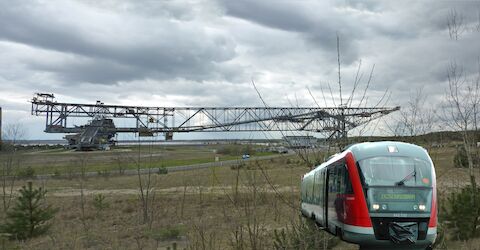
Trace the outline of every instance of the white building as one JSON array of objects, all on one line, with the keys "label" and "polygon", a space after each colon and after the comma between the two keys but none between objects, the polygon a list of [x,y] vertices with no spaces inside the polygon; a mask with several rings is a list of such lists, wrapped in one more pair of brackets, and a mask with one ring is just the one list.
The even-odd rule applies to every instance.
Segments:
[{"label": "white building", "polygon": [[283,138],[287,147],[292,148],[312,148],[316,147],[318,143],[318,139],[316,137],[312,136],[285,136]]}]

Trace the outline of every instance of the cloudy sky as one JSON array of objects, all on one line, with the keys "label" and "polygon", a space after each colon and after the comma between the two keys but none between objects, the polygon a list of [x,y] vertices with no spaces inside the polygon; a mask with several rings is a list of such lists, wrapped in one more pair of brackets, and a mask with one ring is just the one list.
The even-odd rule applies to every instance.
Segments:
[{"label": "cloudy sky", "polygon": [[[393,106],[405,104],[414,90],[423,87],[429,98],[429,104],[436,105],[441,101],[445,91],[448,65],[453,61],[462,65],[468,74],[474,74],[480,54],[480,34],[479,29],[480,3],[476,1],[291,1],[284,0],[200,1],[18,1],[0,0],[0,105],[3,109],[3,124],[19,122],[28,128],[28,139],[61,138],[61,135],[43,134],[44,118],[31,116],[28,100],[37,92],[55,93],[58,101],[94,103],[97,99],[109,104],[124,104],[158,106],[263,106],[251,83],[252,78],[269,105],[286,105],[316,106],[307,89],[311,90],[319,103],[325,103],[321,93],[331,85],[336,105],[340,98],[337,80],[337,63],[336,36],[340,38],[343,92],[344,100],[351,93],[355,76],[360,63],[363,75],[359,89],[364,89],[371,68],[375,65],[374,74],[368,92],[369,103],[374,106],[386,90],[392,94],[386,105]],[[463,28],[459,40],[450,39],[446,23],[453,10],[462,19]],[[358,89],[353,99],[358,102],[362,94]],[[327,106],[335,102],[327,95]]]}]

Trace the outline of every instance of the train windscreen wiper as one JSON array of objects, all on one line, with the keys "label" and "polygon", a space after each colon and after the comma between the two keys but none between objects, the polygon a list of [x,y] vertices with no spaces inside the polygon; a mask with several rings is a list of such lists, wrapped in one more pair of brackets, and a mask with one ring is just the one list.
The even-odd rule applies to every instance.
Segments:
[{"label": "train windscreen wiper", "polygon": [[413,177],[415,177],[416,173],[415,168],[414,170],[401,180],[395,183],[395,185],[399,186],[403,186],[405,183],[405,182],[409,180]]}]

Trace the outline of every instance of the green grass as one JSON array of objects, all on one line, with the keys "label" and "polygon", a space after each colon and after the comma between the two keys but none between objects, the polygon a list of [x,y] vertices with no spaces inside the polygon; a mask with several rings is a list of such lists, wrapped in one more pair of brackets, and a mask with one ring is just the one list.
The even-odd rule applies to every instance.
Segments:
[{"label": "green grass", "polygon": [[[62,149],[55,149],[44,151],[26,151],[17,156],[23,168],[18,171],[28,167],[33,169],[35,175],[53,174],[56,175],[67,175],[81,172],[82,170],[86,172],[102,172],[137,169],[137,161],[140,156],[140,168],[150,168],[169,167],[207,163],[214,162],[217,156],[222,161],[241,159],[241,155],[223,155],[214,153],[214,149],[218,149],[220,146],[212,146],[179,146],[169,147],[161,146],[147,147],[143,146],[139,147],[120,147],[110,151],[100,151],[78,152]],[[276,153],[268,152],[256,152],[251,158],[263,156],[273,155]],[[241,147],[241,145],[234,145],[234,147]]]},{"label": "green grass", "polygon": [[279,153],[271,152],[256,152],[253,156],[255,157],[255,156],[259,157],[257,156],[264,156],[275,155]]},{"label": "green grass", "polygon": [[[205,158],[199,158],[195,159],[179,159],[159,160],[151,162],[144,162],[140,163],[140,168],[147,168],[170,167],[188,165],[207,163],[216,161],[215,159]],[[63,174],[73,173],[81,171],[81,167],[77,165],[78,166],[36,166],[34,169],[35,175],[50,174],[58,173]],[[85,166],[85,171],[88,172],[113,171],[121,169],[116,163],[106,163],[102,164],[91,165]],[[121,167],[125,170],[137,169],[137,164],[133,163],[129,163]],[[229,156],[225,156],[220,158],[221,161],[232,160],[237,159],[240,157]]]}]

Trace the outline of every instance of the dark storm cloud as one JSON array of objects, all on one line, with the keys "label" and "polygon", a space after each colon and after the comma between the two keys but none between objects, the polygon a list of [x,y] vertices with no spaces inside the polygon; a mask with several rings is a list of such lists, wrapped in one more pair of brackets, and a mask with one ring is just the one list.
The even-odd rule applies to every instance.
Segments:
[{"label": "dark storm cloud", "polygon": [[288,1],[257,1],[248,0],[244,1],[223,1],[226,8],[226,14],[255,22],[269,27],[291,31],[296,32],[306,32],[312,29],[314,19],[306,15],[306,13],[299,12],[298,4]]},{"label": "dark storm cloud", "polygon": [[[310,88],[320,105],[325,105],[320,89],[324,89],[329,107],[333,104],[326,82],[330,84],[337,105],[338,101],[336,34],[340,36],[342,87],[344,100],[351,93],[358,64],[362,61],[363,80],[356,93],[354,103],[359,102],[371,68],[375,64],[375,72],[367,94],[369,105],[375,105],[387,89],[393,93],[388,105],[404,105],[415,90],[422,87],[428,95],[428,102],[434,105],[444,97],[448,65],[457,62],[469,78],[478,70],[480,30],[476,28],[479,23],[480,3],[468,1],[378,1],[374,0],[318,1],[255,1],[251,0],[233,1],[222,0],[160,1],[118,1],[72,0],[51,2],[21,1],[0,1],[0,91],[4,98],[0,104],[14,111],[6,112],[6,119],[15,113],[30,117],[27,99],[35,92],[54,92],[60,101],[93,102],[98,99],[110,104],[170,106],[263,106],[251,83],[253,79],[267,104],[273,106],[316,105],[306,89]],[[450,40],[446,21],[453,10],[465,26],[459,40]],[[39,124],[36,134],[43,135]],[[24,105],[24,112],[15,112]]]},{"label": "dark storm cloud", "polygon": [[[24,44],[45,49],[68,53],[92,59],[77,63],[47,66],[51,71],[59,74],[60,78],[72,80],[100,83],[109,83],[121,80],[142,79],[150,75],[163,78],[179,76],[189,79],[201,80],[212,76],[211,72],[219,72],[214,63],[227,61],[233,58],[235,54],[233,41],[219,34],[209,35],[199,25],[181,25],[168,19],[163,19],[158,22],[151,22],[137,19],[128,15],[123,19],[119,17],[113,18],[113,27],[98,27],[99,24],[91,23],[87,20],[77,23],[73,23],[64,16],[69,21],[65,21],[58,17],[50,15],[51,10],[39,4],[25,4],[17,6],[11,6],[9,2],[3,2],[0,7],[0,23],[10,24],[0,26],[0,39]],[[137,26],[141,32],[129,33],[132,29],[130,21],[140,25],[150,25],[146,27]],[[33,68],[44,69],[48,68],[37,64]],[[125,29],[122,29],[121,25],[125,25]],[[130,72],[137,72],[136,76]]]},{"label": "dark storm cloud", "polygon": [[284,1],[261,1],[248,0],[244,1],[221,1],[225,9],[226,14],[253,22],[267,27],[291,32],[300,34],[314,47],[318,47],[325,51],[330,52],[330,56],[336,54],[336,34],[343,38],[348,37],[348,39],[342,39],[342,48],[344,55],[344,60],[349,63],[356,59],[357,53],[354,41],[363,36],[363,30],[357,28],[355,23],[346,21],[339,13],[331,12],[331,9],[326,9],[326,5],[308,1],[304,2]]},{"label": "dark storm cloud", "polygon": [[114,84],[120,81],[131,81],[137,79],[142,75],[146,75],[145,70],[139,67],[135,67],[119,64],[111,61],[98,59],[96,60],[89,60],[83,61],[79,60],[77,61],[51,65],[47,64],[43,64],[40,62],[33,62],[29,63],[29,67],[33,70],[51,72],[56,74],[58,79],[68,85],[72,83],[83,82],[107,84]]}]

